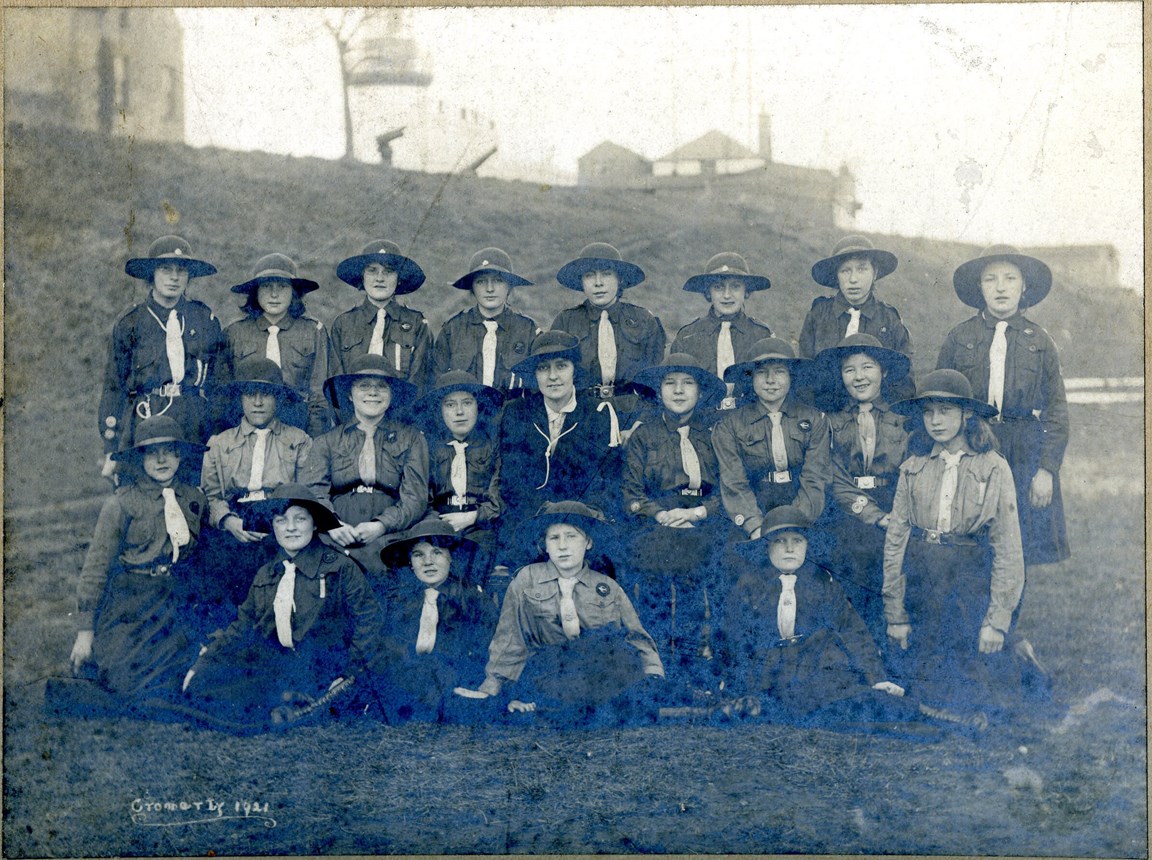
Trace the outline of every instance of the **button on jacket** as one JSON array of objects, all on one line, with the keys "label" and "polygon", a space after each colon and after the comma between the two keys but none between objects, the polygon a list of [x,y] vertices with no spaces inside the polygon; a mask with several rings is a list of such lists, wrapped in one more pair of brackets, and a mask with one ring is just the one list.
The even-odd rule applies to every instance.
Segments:
[{"label": "button on jacket", "polygon": [[[962,456],[958,466],[957,487],[952,506],[952,534],[976,535],[986,529],[988,541],[993,551],[990,604],[983,622],[1002,632],[1009,629],[1013,612],[1020,599],[1024,582],[1024,567],[1015,490],[1009,465],[998,453],[990,452]],[[883,595],[887,624],[909,623],[904,603],[906,582],[902,565],[912,527],[934,530],[938,522],[940,489],[945,468],[938,444],[929,456],[912,456],[902,465],[891,517],[885,538]]]},{"label": "button on jacket", "polygon": [[[385,307],[387,320],[383,338],[383,357],[402,377],[422,390],[427,385],[433,339],[427,321],[422,313],[399,304],[393,298]],[[377,317],[377,307],[366,300],[361,305],[348,311],[336,318],[331,327],[328,369],[330,376],[347,373],[351,359],[355,356],[368,353]]]},{"label": "button on jacket", "polygon": [[344,424],[315,439],[304,466],[305,483],[309,486],[316,498],[331,506],[343,522],[356,525],[370,519],[378,520],[388,533],[402,531],[420,519],[427,507],[428,489],[428,449],[424,436],[411,426],[385,419],[377,426],[374,436],[376,471],[377,477],[374,487],[385,488],[392,492],[354,493],[353,489],[362,485],[359,469],[359,459],[366,434],[355,424]]},{"label": "button on jacket", "polygon": [[824,510],[826,489],[831,476],[829,423],[823,413],[790,397],[782,404],[782,427],[791,475],[791,482],[774,485],[770,479],[775,467],[769,444],[772,426],[767,412],[760,402],[751,403],[725,415],[712,430],[712,442],[718,463],[723,504],[729,516],[750,535],[756,531],[768,509],[765,505],[795,504],[814,522]]},{"label": "button on jacket", "polygon": [[[433,350],[433,375],[437,377],[451,370],[465,370],[480,380],[483,375],[482,343],[487,333],[483,317],[475,306],[455,315],[446,322],[436,340]],[[511,368],[524,359],[539,328],[531,318],[506,308],[503,312],[493,319],[497,324],[497,343],[493,387],[503,390],[523,388],[523,381],[513,376]]]},{"label": "button on jacket", "polygon": [[[501,463],[499,445],[494,441],[474,433],[466,439],[465,457],[468,495],[477,497],[477,523],[488,523],[498,518],[502,510],[502,505],[499,488]],[[451,467],[457,450],[446,440],[441,438],[427,439],[429,446],[429,493],[433,510],[438,508],[437,500],[445,496],[456,495],[451,480]]]},{"label": "button on jacket", "polygon": [[[849,304],[838,291],[834,296],[822,296],[815,299],[803,323],[798,343],[800,357],[813,359],[821,350],[837,346],[843,338],[849,319]],[[875,336],[883,346],[903,353],[912,356],[912,340],[896,308],[877,300],[874,290],[860,309],[859,333]]]},{"label": "button on jacket", "polygon": [[702,487],[708,494],[701,496],[684,496],[679,491],[688,487],[688,477],[683,469],[681,451],[681,437],[675,426],[664,413],[656,420],[643,424],[633,432],[625,449],[625,462],[621,482],[624,509],[628,514],[653,518],[661,510],[705,506],[710,517],[716,515],[720,507],[719,472],[707,424],[701,416],[694,414],[689,423],[689,438],[700,462]]},{"label": "button on jacket", "polygon": [[[210,524],[218,529],[228,513],[236,513],[231,507],[236,498],[248,494],[248,480],[251,473],[256,431],[246,419],[241,419],[241,424],[210,437],[202,465],[201,487],[208,500]],[[275,418],[268,425],[269,431],[263,473],[263,489],[267,491],[286,483],[295,483],[303,480],[303,465],[312,447],[312,440],[304,431],[286,424]]]},{"label": "button on jacket", "polygon": [[[138,400],[153,390],[172,382],[172,375],[167,355],[165,326],[171,309],[161,307],[149,297],[146,301],[129,309],[114,323],[98,416],[99,428],[106,453],[117,451],[121,438],[129,438],[131,433],[131,412]],[[215,383],[216,365],[225,341],[219,323],[208,306],[200,302],[181,298],[174,308],[183,328],[182,340],[185,352],[185,373],[182,385],[183,396],[196,396]]]},{"label": "button on jacket", "polygon": [[[886,403],[876,399],[872,411],[876,425],[876,445],[871,467],[865,470],[859,439],[857,418],[860,405],[854,401],[849,407],[828,416],[832,439],[831,461],[832,465],[831,493],[834,501],[843,514],[854,517],[869,525],[874,525],[891,510],[901,463],[906,459],[908,434],[904,428],[906,418],[890,411]],[[887,482],[884,487],[860,488],[852,479],[863,477],[879,478]]]},{"label": "button on jacket", "polygon": [[710,372],[715,372],[717,367],[717,342],[723,321],[731,322],[730,329],[735,357],[742,355],[758,340],[773,336],[772,330],[766,325],[742,312],[735,315],[730,320],[722,320],[711,307],[706,315],[682,327],[677,333],[671,348],[672,353],[681,352],[691,354]]},{"label": "button on jacket", "polygon": [[[81,570],[77,595],[78,629],[93,629],[93,616],[100,601],[113,566],[139,568],[172,563],[172,546],[165,526],[162,487],[145,475],[137,482],[117,490],[103,505]],[[204,494],[198,489],[175,481],[172,486],[189,530],[190,542],[180,549],[181,560],[192,558],[208,508]]]},{"label": "button on jacket", "polygon": [[[318,436],[331,426],[328,407],[323,392],[323,383],[328,377],[328,336],[322,323],[307,316],[296,318],[287,315],[277,324],[280,330],[277,335],[284,383],[297,391],[308,407],[308,430],[310,435]],[[245,318],[230,325],[225,333],[228,344],[226,352],[227,360],[222,362],[220,382],[228,382],[234,378],[235,369],[245,360],[265,357],[268,343],[268,329],[271,324],[265,315],[261,314],[255,318]]]},{"label": "button on jacket", "polygon": [[[630,381],[636,373],[645,368],[657,364],[663,359],[667,336],[658,318],[642,307],[618,300],[606,310],[615,334],[617,357],[616,382]],[[602,379],[598,356],[600,309],[587,301],[580,305],[561,311],[552,323],[552,330],[565,331],[580,339],[581,365],[590,375],[590,384],[600,384]]]},{"label": "button on jacket", "polygon": [[[519,679],[528,659],[543,647],[562,645],[569,641],[561,624],[559,573],[551,562],[529,564],[518,572],[505,594],[499,621],[490,645],[486,675],[513,682]],[[604,628],[616,628],[627,642],[639,652],[645,674],[664,676],[664,670],[652,638],[643,627],[628,597],[615,581],[585,566],[576,576],[573,598],[582,631]]]}]

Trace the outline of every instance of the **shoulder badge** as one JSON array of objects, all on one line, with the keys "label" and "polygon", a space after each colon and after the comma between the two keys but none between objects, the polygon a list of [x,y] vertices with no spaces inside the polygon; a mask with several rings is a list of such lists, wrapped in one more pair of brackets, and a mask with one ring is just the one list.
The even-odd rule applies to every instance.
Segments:
[{"label": "shoulder badge", "polygon": [[1030,336],[1034,334],[1034,330],[1031,328],[1025,328],[1023,331],[1024,334]]},{"label": "shoulder badge", "polygon": [[880,331],[880,334],[886,334],[888,329],[887,330],[887,326],[882,326],[879,331]]},{"label": "shoulder badge", "polygon": [[395,443],[397,439],[397,435],[394,430],[390,430],[385,437],[386,441],[390,443]]},{"label": "shoulder badge", "polygon": [[638,324],[636,320],[633,316],[629,315],[630,316],[625,316],[624,320],[626,325],[632,327],[636,327]]},{"label": "shoulder badge", "polygon": [[323,323],[318,320],[316,322],[316,329],[319,331],[323,331],[324,329]]},{"label": "shoulder badge", "polygon": [[526,351],[526,344],[523,342],[517,342],[512,350],[519,355],[523,355]]},{"label": "shoulder badge", "polygon": [[974,348],[974,343],[970,342],[965,344],[966,349],[971,350],[975,349]]},{"label": "shoulder badge", "polygon": [[326,550],[323,554],[321,560],[325,564],[329,564],[337,561],[339,557],[333,550]]},{"label": "shoulder badge", "polygon": [[400,327],[402,331],[407,331],[411,330],[412,326],[410,323],[405,321],[406,322],[402,322]]},{"label": "shoulder badge", "polygon": [[200,514],[200,506],[199,502],[195,501],[191,501],[189,504],[189,510],[194,514]]},{"label": "shoulder badge", "polygon": [[610,589],[608,585],[604,583],[599,583],[596,587],[596,591],[598,595],[602,597],[606,597],[610,593]]},{"label": "shoulder badge", "polygon": [[799,429],[806,432],[811,430],[813,424],[807,419],[803,419],[798,422]]}]

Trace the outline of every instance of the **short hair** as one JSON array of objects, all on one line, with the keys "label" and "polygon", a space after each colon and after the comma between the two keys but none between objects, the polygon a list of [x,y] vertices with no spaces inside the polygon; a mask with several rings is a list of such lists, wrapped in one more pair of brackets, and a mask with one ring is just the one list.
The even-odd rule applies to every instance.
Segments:
[{"label": "short hair", "polygon": [[[258,301],[258,287],[249,290],[245,303],[240,307],[250,318],[256,319],[264,312]],[[287,314],[291,318],[296,319],[301,317],[307,312],[299,292],[293,288],[293,296]]]}]

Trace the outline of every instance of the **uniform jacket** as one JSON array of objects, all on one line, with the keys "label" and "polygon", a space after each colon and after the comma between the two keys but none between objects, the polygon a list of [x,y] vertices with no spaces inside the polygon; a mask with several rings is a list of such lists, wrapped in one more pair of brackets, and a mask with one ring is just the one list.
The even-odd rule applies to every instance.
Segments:
[{"label": "uniform jacket", "polygon": [[[985,530],[993,553],[990,602],[984,623],[1005,632],[1009,629],[1013,612],[1020,599],[1024,582],[1024,566],[1014,482],[1008,464],[997,452],[964,455],[958,467],[957,489],[952,506],[952,534],[975,535]],[[935,530],[938,521],[940,489],[944,468],[938,444],[929,456],[910,456],[901,467],[893,509],[885,540],[883,595],[887,624],[909,623],[904,603],[906,584],[903,561],[912,526]]]},{"label": "uniform jacket", "polygon": [[[872,403],[876,426],[876,443],[871,467],[865,471],[858,432],[858,402],[828,417],[832,439],[831,461],[832,465],[831,495],[841,512],[874,526],[884,515],[890,512],[899,474],[899,466],[907,456],[907,442],[909,434],[904,430],[906,418],[890,411],[887,404],[878,399]],[[885,486],[871,488],[858,486],[854,479],[870,477],[886,482]]]},{"label": "uniform jacket", "polygon": [[359,471],[359,458],[366,434],[353,422],[341,425],[315,439],[304,465],[304,481],[316,497],[333,508],[342,521],[354,526],[371,518],[383,524],[388,533],[402,531],[420,519],[427,507],[428,491],[428,448],[423,435],[411,426],[386,419],[377,426],[374,436],[377,479],[374,487],[388,489],[387,493],[359,494],[350,491],[362,484]]},{"label": "uniform jacket", "polygon": [[776,616],[782,588],[778,571],[765,561],[760,565],[747,567],[729,593],[717,639],[718,656],[731,683],[739,693],[768,693],[801,712],[856,694],[863,685],[869,686],[886,679],[877,647],[861,619],[829,572],[808,561],[796,571],[796,616],[793,640],[781,640]]},{"label": "uniform jacket", "polygon": [[[485,319],[474,306],[455,315],[446,322],[436,340],[433,350],[433,376],[436,377],[451,370],[465,370],[481,381],[483,368],[481,350],[487,330],[483,323]],[[497,324],[496,362],[492,386],[502,390],[522,388],[524,382],[512,374],[511,368],[524,359],[539,328],[533,320],[506,307],[494,320]]]},{"label": "uniform jacket", "polygon": [[[712,440],[719,467],[721,492],[725,509],[734,522],[750,535],[760,527],[765,511],[761,507],[767,485],[761,482],[775,469],[770,447],[771,422],[765,409],[759,402],[754,402],[726,414],[713,429]],[[829,424],[823,413],[790,397],[782,405],[782,425],[788,459],[796,494],[794,502],[814,522],[824,510],[826,489],[831,477]]]},{"label": "uniform jacket", "polygon": [[[103,505],[81,570],[77,595],[78,629],[93,629],[93,617],[113,567],[142,568],[171,564],[172,548],[164,522],[162,487],[144,475],[139,481],[118,489]],[[190,542],[180,550],[180,563],[193,558],[208,508],[204,494],[198,489],[175,481],[172,486],[190,532]]]},{"label": "uniform jacket", "polygon": [[[292,624],[293,642],[298,645],[307,638],[312,647],[334,653],[349,650],[353,666],[378,670],[385,658],[381,610],[359,565],[339,551],[323,545],[315,538],[291,560],[296,566]],[[209,660],[250,638],[261,640],[271,648],[282,649],[276,631],[274,600],[287,557],[281,548],[273,559],[259,569],[233,623],[215,634],[203,659]]]},{"label": "uniform jacket", "polygon": [[549,457],[548,418],[542,395],[535,392],[507,404],[501,423],[499,447],[503,479],[499,490],[513,521],[534,515],[543,501],[580,500],[603,510],[608,505],[618,506],[615,488],[620,462],[618,449],[610,447],[611,425],[607,408],[597,411],[600,403],[589,397],[577,395],[575,411],[566,414],[555,449]]},{"label": "uniform jacket", "polygon": [[[474,432],[466,439],[465,460],[467,467],[467,487],[469,500],[463,504],[477,505],[477,523],[488,523],[498,518],[503,508],[500,493],[500,478],[501,462],[499,444],[495,441]],[[455,450],[444,437],[427,438],[429,449],[429,492],[431,509],[438,510],[443,506],[445,496],[454,496],[454,489],[451,482],[451,465],[455,455]]]},{"label": "uniform jacket", "polygon": [[[607,311],[615,334],[617,350],[616,382],[630,381],[637,372],[647,367],[658,364],[663,359],[667,336],[658,318],[640,306],[617,300]],[[586,301],[580,305],[561,311],[552,323],[552,330],[566,331],[580,340],[581,365],[589,374],[591,384],[599,384],[602,380],[598,357],[598,334],[601,309]]]},{"label": "uniform jacket", "polygon": [[[1061,467],[1069,435],[1069,424],[1066,395],[1056,346],[1045,330],[1019,313],[1007,320],[1004,397],[1002,414],[1006,418],[1037,417],[1043,430],[1039,466],[1055,474]],[[987,400],[990,365],[989,353],[997,320],[982,312],[957,325],[949,332],[940,351],[937,367],[957,370],[969,378],[975,399]]]},{"label": "uniform jacket", "polygon": [[[803,323],[799,341],[799,353],[802,358],[814,358],[821,350],[837,346],[844,337],[849,320],[849,304],[838,290],[834,296],[822,296],[815,299]],[[861,314],[859,332],[876,337],[883,346],[911,356],[912,342],[908,331],[895,308],[878,300],[874,291],[860,308]]]},{"label": "uniform jacket", "polygon": [[[706,315],[684,326],[677,332],[670,352],[675,353],[679,352],[691,354],[711,373],[717,370],[717,343],[722,321],[711,307]],[[761,339],[773,336],[772,330],[768,326],[741,311],[731,319],[730,330],[735,356],[743,355],[752,344]]]},{"label": "uniform jacket", "polygon": [[[280,329],[277,338],[279,345],[284,383],[297,391],[308,407],[308,429],[311,436],[319,435],[331,426],[328,406],[323,393],[323,383],[328,377],[328,337],[323,324],[307,316],[296,318],[286,316],[277,324]],[[265,315],[261,314],[255,318],[245,318],[230,325],[225,332],[227,340],[226,360],[222,364],[219,382],[229,382],[235,378],[235,370],[245,360],[265,357],[267,348],[269,321]]]},{"label": "uniform jacket", "polygon": [[[542,648],[564,644],[568,641],[560,619],[560,602],[559,573],[551,562],[529,564],[519,571],[506,591],[498,624],[490,645],[486,675],[506,681],[517,681],[529,658]],[[619,630],[622,637],[640,653],[645,674],[664,676],[664,670],[652,638],[643,627],[627,595],[615,581],[585,566],[577,575],[573,598],[582,631],[608,627]]]},{"label": "uniform jacket", "polygon": [[[106,454],[116,450],[120,429],[132,425],[126,418],[129,409],[134,408],[136,398],[173,381],[167,356],[165,326],[170,310],[155,303],[150,295],[144,302],[131,308],[119,317],[113,327],[98,415],[98,423]],[[215,382],[216,366],[224,342],[220,324],[208,306],[200,302],[181,298],[174,308],[182,324],[185,355],[185,374],[182,384],[182,396],[198,396]]]},{"label": "uniform jacket", "polygon": [[[237,513],[231,508],[236,499],[248,493],[248,478],[251,472],[256,430],[245,419],[241,419],[241,424],[210,437],[202,465],[201,487],[208,500],[210,525],[219,528],[222,521],[229,513]],[[303,477],[303,465],[312,447],[312,440],[303,430],[285,424],[275,417],[270,423],[263,475],[263,489],[268,492],[285,483],[300,482]]]},{"label": "uniform jacket", "polygon": [[662,510],[703,505],[712,517],[720,509],[719,473],[708,424],[699,414],[694,414],[689,423],[689,438],[700,462],[703,496],[687,496],[680,493],[689,483],[682,465],[680,434],[665,412],[653,421],[643,424],[633,432],[625,448],[621,488],[625,512],[635,516],[653,517]]},{"label": "uniform jacket", "polygon": [[[463,675],[476,675],[483,668],[498,612],[491,596],[474,586],[466,587],[453,575],[436,589],[440,594],[437,603],[438,619],[433,654],[447,660]],[[409,659],[420,659],[415,650],[423,608],[425,587],[410,571],[402,571],[399,577],[394,577],[387,591],[386,630],[390,650]]]},{"label": "uniform jacket", "polygon": [[[431,364],[432,334],[424,315],[419,311],[408,308],[393,299],[386,306],[387,321],[383,337],[384,345],[383,357],[395,368],[403,378],[423,389],[426,385]],[[330,376],[346,373],[352,356],[368,353],[376,320],[377,308],[366,299],[361,305],[348,311],[336,318],[331,327],[328,368]]]}]

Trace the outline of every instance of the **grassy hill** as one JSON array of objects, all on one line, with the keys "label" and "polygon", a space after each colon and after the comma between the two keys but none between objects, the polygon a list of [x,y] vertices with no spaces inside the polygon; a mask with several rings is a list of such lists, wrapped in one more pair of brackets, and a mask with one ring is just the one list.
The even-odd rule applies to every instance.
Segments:
[{"label": "grassy hill", "polygon": [[[360,294],[335,278],[335,264],[374,238],[388,237],[405,247],[427,272],[429,282],[406,302],[425,311],[434,327],[467,304],[467,296],[449,287],[478,248],[494,244],[510,252],[518,271],[542,286],[523,288],[513,297],[517,307],[546,326],[558,310],[578,299],[555,282],[555,271],[589,241],[609,240],[644,268],[649,279],[628,296],[658,313],[670,335],[706,309],[705,301],[680,287],[717,250],[737,250],[774,282],[771,291],[752,297],[748,310],[784,336],[795,339],[811,299],[823,291],[810,280],[809,266],[832,248],[840,233],[823,229],[799,230],[785,220],[701,194],[662,195],[540,186],[521,182],[415,174],[371,165],[116,140],[71,131],[10,128],[5,140],[5,268],[6,504],[11,508],[54,503],[107,489],[96,473],[100,452],[95,416],[109,333],[118,313],[145,295],[145,287],[122,272],[126,258],[142,254],[156,235],[177,231],[221,271],[207,283],[194,282],[191,294],[212,306],[225,325],[240,316],[230,285],[246,280],[255,258],[274,249],[289,253],[323,289],[307,299],[311,313],[326,323],[360,301]],[[1051,332],[1062,350],[1065,374],[1140,373],[1143,308],[1139,296],[1064,281],[1032,315]],[[903,237],[872,236],[900,257],[900,269],[881,283],[881,297],[899,307],[916,345],[916,370],[929,369],[946,331],[969,313],[951,291],[951,271],[977,250],[974,246]]]}]

